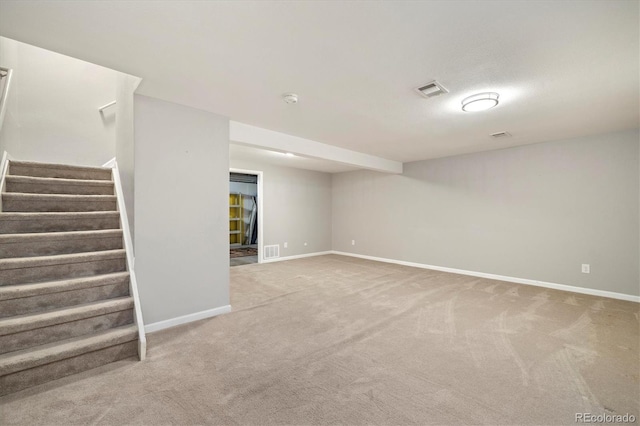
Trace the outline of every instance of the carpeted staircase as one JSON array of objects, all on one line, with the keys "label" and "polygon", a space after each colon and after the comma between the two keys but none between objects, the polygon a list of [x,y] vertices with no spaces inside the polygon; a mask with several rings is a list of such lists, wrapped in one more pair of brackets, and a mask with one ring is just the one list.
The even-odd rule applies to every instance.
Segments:
[{"label": "carpeted staircase", "polygon": [[0,396],[115,361],[138,355],[138,330],[134,322],[134,301],[130,294],[129,275],[111,169],[10,161],[1,198],[0,221]]}]

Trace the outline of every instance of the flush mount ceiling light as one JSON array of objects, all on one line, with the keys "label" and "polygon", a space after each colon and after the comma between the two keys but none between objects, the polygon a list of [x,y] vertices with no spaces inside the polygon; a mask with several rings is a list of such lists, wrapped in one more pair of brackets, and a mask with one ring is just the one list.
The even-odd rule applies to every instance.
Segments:
[{"label": "flush mount ceiling light", "polygon": [[478,94],[465,98],[462,102],[462,110],[466,112],[483,111],[494,107],[498,104],[499,94],[494,92],[487,92]]},{"label": "flush mount ceiling light", "polygon": [[296,104],[298,101],[298,95],[294,93],[286,93],[282,95],[282,97],[285,103],[290,104]]},{"label": "flush mount ceiling light", "polygon": [[288,153],[285,153],[286,156],[291,157],[295,157],[295,154],[287,152]]}]

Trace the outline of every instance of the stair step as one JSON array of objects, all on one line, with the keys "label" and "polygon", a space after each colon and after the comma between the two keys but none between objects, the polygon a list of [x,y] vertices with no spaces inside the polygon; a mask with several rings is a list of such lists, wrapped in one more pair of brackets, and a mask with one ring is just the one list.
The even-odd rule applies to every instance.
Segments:
[{"label": "stair step", "polygon": [[95,302],[33,314],[16,316],[0,320],[0,336],[5,336],[36,329],[70,322],[133,308],[133,298],[129,297],[124,297],[108,300]]},{"label": "stair step", "polygon": [[0,234],[0,258],[13,258],[35,256],[40,256],[110,250],[123,248],[123,238],[121,229],[113,230],[99,230],[45,233]]},{"label": "stair step", "polygon": [[15,175],[23,176],[73,179],[90,180],[111,180],[111,169],[98,167],[74,166],[57,164],[17,161],[10,161],[9,166],[8,175],[17,176]]},{"label": "stair step", "polygon": [[9,161],[0,202],[0,396],[137,355],[138,349],[138,329],[134,322],[134,301],[130,294],[130,277],[127,271],[126,254],[111,169],[18,161]]},{"label": "stair step", "polygon": [[95,302],[81,305],[44,312],[7,318],[0,320],[0,354],[24,349],[80,336],[133,323],[133,300],[130,296],[121,298]]},{"label": "stair step", "polygon": [[99,195],[114,195],[114,186],[112,181],[98,180],[65,179],[61,178],[48,178],[24,176],[13,176],[9,175],[5,177],[6,192],[11,193],[28,193],[51,194]]},{"label": "stair step", "polygon": [[52,281],[23,285],[16,285],[0,286],[0,317],[8,317],[27,314],[49,310],[120,297],[129,296],[129,272],[118,272],[114,273],[64,280]]},{"label": "stair step", "polygon": [[129,325],[85,336],[78,337],[59,342],[0,355],[0,395],[4,395],[69,375],[84,371],[125,358],[136,356],[138,332],[136,325]]},{"label": "stair step", "polygon": [[0,376],[2,376],[23,370],[36,367],[47,364],[84,353],[88,351],[100,349],[116,344],[128,341],[130,339],[136,339],[137,335],[137,328],[134,324],[129,326],[121,327],[86,336],[69,339],[51,344],[43,345],[37,349],[18,351],[11,353],[4,354],[0,356]]},{"label": "stair step", "polygon": [[19,258],[0,259],[0,285],[24,284],[61,279],[103,274],[107,273],[126,271],[125,249],[96,252],[67,254],[50,256]]},{"label": "stair step", "polygon": [[119,229],[120,225],[119,212],[60,212],[58,213],[0,213],[0,234],[28,233],[39,232],[56,232],[89,230],[108,229]]},{"label": "stair step", "polygon": [[35,194],[13,193],[2,193],[2,209],[6,212],[77,212],[100,211],[115,211],[117,208],[117,200],[115,195],[79,195],[57,194]]}]

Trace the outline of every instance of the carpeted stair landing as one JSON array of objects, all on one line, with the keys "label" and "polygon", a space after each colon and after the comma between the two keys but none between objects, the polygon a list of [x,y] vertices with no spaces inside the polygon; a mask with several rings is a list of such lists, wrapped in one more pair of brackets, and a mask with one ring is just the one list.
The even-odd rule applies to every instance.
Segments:
[{"label": "carpeted stair landing", "polygon": [[130,294],[126,258],[111,169],[10,161],[1,196],[0,223],[0,396],[122,359],[138,355],[138,331],[134,321],[134,302]]}]

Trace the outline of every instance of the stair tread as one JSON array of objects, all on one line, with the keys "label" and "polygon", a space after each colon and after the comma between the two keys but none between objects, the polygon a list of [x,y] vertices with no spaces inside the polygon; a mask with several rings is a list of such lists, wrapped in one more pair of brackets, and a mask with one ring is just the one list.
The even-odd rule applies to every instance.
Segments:
[{"label": "stair tread", "polygon": [[105,200],[109,201],[116,200],[116,195],[95,195],[73,194],[50,194],[28,193],[6,192],[2,192],[2,198],[13,198],[28,199],[43,200],[41,199],[60,200],[67,199],[71,201],[96,201]]},{"label": "stair tread", "polygon": [[88,185],[110,187],[114,185],[113,181],[80,179],[56,178],[36,177],[32,176],[12,175],[6,175],[5,181],[12,182],[30,183],[39,184],[44,184],[48,183],[78,186],[83,186]]},{"label": "stair tread", "polygon": [[31,330],[102,315],[125,310],[133,309],[133,298],[128,296],[87,303],[30,314],[21,315],[0,319],[0,336]]},{"label": "stair tread", "polygon": [[13,218],[18,219],[22,218],[27,219],[33,219],[64,218],[65,216],[74,217],[102,217],[100,216],[108,217],[119,216],[119,211],[83,211],[81,212],[0,212],[0,219],[4,217],[8,219]]},{"label": "stair tread", "polygon": [[[10,164],[20,166],[35,167],[48,168],[70,170],[75,170],[82,171],[80,170],[93,171],[101,171],[110,170],[112,169],[104,167],[86,166],[81,166],[61,164],[51,163],[34,162],[26,161],[20,161],[10,160]],[[9,170],[8,176],[11,175],[11,170]]]},{"label": "stair tread", "polygon": [[0,244],[20,242],[36,242],[42,240],[53,241],[75,239],[116,237],[122,235],[122,229],[105,229],[103,230],[69,231],[33,233],[11,234],[0,234]]},{"label": "stair tread", "polygon": [[0,355],[0,375],[5,375],[72,357],[130,341],[137,340],[138,330],[136,325],[128,325],[101,332],[74,338]]},{"label": "stair tread", "polygon": [[0,259],[0,270],[4,270],[25,268],[73,263],[87,262],[95,260],[103,260],[107,259],[120,258],[125,256],[125,249],[118,249],[114,250],[109,250],[93,252],[86,252],[56,255],[29,257]]},{"label": "stair tread", "polygon": [[101,286],[115,284],[121,280],[129,277],[129,272],[117,272],[113,273],[76,278],[33,283],[26,285],[22,284],[12,285],[0,286],[0,300],[8,300],[45,294],[49,294]]},{"label": "stair tread", "polygon": [[3,346],[0,356],[0,378],[11,386],[0,394],[11,392],[34,384],[34,378],[48,381],[86,368],[87,361],[94,366],[133,355],[140,331],[135,323],[135,303],[130,291],[130,274],[126,269],[126,249],[120,244],[123,237],[112,168],[10,160],[5,181],[7,185],[0,194],[5,212],[0,211],[0,299],[4,317],[0,317],[0,340]]}]

